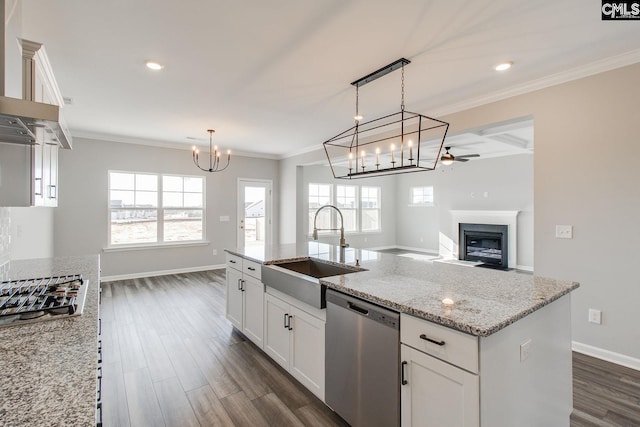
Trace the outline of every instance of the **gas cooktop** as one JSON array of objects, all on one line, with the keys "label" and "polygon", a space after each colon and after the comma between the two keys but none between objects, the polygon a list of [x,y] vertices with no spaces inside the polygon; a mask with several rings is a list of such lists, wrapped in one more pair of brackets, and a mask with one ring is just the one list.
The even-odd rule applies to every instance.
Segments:
[{"label": "gas cooktop", "polygon": [[49,320],[79,315],[82,313],[88,283],[84,281],[81,275],[64,275],[52,277],[8,281],[0,283],[0,326],[5,326],[29,323],[36,321]]}]

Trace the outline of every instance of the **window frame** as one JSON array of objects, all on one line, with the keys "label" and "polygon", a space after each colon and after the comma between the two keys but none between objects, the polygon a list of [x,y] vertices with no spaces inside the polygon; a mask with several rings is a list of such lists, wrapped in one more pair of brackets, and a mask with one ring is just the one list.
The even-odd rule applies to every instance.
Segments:
[{"label": "window frame", "polygon": [[[142,249],[156,247],[189,246],[206,245],[210,243],[206,240],[206,180],[204,176],[198,175],[191,175],[171,173],[161,173],[134,171],[115,170],[107,170],[107,245],[105,251],[115,250]],[[141,175],[154,176],[156,180],[156,191],[157,195],[156,206],[152,208],[128,207],[112,207],[111,199],[112,183],[112,173],[129,174],[134,175],[134,184],[136,175]],[[112,220],[111,218],[113,210],[142,210],[156,210],[156,240],[152,242],[112,243]],[[166,241],[164,232],[165,224],[165,220],[164,215],[166,210],[185,210],[202,211],[202,233],[200,239],[178,240]],[[179,177],[183,179],[182,191],[183,203],[184,206],[184,178],[196,178],[202,181],[202,207],[164,207],[164,176],[171,177]]]},{"label": "window frame", "polygon": [[[432,185],[422,185],[418,186],[413,186],[409,187],[409,202],[408,207],[431,207],[435,206],[435,187]],[[432,202],[414,203],[414,190],[419,188],[423,189],[426,188],[431,188],[432,198]],[[423,195],[424,198],[424,192]]]}]

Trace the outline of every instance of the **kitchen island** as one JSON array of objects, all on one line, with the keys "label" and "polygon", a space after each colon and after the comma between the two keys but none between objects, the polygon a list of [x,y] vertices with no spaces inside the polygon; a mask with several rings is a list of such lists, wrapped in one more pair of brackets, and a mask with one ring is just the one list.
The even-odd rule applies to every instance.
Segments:
[{"label": "kitchen island", "polygon": [[0,419],[0,424],[14,426],[91,426],[96,424],[96,403],[99,300],[99,255],[87,256],[65,257],[58,258],[11,261],[4,280],[28,279],[53,276],[81,274],[88,285],[83,313],[77,316],[0,328]]},{"label": "kitchen island", "polygon": [[[428,417],[438,425],[489,426],[568,425],[572,407],[571,374],[570,292],[578,287],[579,283],[540,277],[526,272],[502,271],[429,260],[417,260],[406,257],[351,248],[347,248],[344,261],[353,266],[357,259],[364,271],[322,278],[318,282],[327,287],[399,312],[401,336],[399,344],[403,362],[402,375],[407,375],[408,385],[402,385],[402,425],[416,425],[416,421]],[[283,245],[258,250],[250,248],[242,251],[226,250],[231,255],[264,265],[314,258],[333,263],[341,261],[339,247],[313,242]],[[264,349],[269,354],[268,329],[265,325]],[[282,297],[267,286],[266,293]],[[436,419],[433,412],[438,410],[442,418]],[[258,325],[252,325],[252,331],[258,331]],[[321,321],[324,314],[314,314]],[[441,389],[432,389],[439,382]],[[333,344],[327,340],[327,348]]]}]

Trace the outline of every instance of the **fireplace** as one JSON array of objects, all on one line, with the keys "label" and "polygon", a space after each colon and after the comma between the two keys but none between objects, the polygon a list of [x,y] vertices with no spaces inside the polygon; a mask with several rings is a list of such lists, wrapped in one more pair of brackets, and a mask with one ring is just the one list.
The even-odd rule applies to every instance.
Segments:
[{"label": "fireplace", "polygon": [[481,266],[503,269],[508,269],[508,225],[481,224],[469,223],[459,223],[459,260],[476,261],[481,262]]}]

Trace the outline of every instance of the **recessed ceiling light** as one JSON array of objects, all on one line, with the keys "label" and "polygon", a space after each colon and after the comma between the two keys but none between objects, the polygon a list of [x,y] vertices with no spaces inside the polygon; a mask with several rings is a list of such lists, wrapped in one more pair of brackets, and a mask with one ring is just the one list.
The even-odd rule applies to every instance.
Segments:
[{"label": "recessed ceiling light", "polygon": [[498,71],[503,71],[507,70],[512,67],[513,63],[512,61],[507,61],[509,62],[504,62],[499,64],[495,66],[495,70]]},{"label": "recessed ceiling light", "polygon": [[146,64],[146,67],[152,70],[157,71],[161,70],[165,67],[163,65],[157,62],[153,61],[146,61],[145,66]]}]

